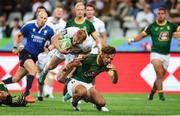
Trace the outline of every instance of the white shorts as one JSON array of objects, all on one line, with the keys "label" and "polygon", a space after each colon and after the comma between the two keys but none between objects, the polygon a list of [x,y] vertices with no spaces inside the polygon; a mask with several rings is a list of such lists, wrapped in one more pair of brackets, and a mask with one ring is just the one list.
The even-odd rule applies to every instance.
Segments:
[{"label": "white shorts", "polygon": [[88,90],[93,87],[95,87],[91,84],[93,83],[87,83],[79,81],[73,78],[71,78],[71,79],[67,86],[68,93],[72,96],[73,96],[73,94],[74,90],[77,85],[82,85]]},{"label": "white shorts", "polygon": [[170,55],[169,54],[167,55],[160,54],[158,53],[153,53],[155,52],[151,53],[150,57],[150,61],[155,60],[153,59],[158,59],[162,61],[163,65],[163,66],[167,71],[167,69],[169,65]]},{"label": "white shorts", "polygon": [[77,57],[73,54],[68,54],[64,56],[65,58],[65,64],[67,64],[74,60],[75,57]]}]

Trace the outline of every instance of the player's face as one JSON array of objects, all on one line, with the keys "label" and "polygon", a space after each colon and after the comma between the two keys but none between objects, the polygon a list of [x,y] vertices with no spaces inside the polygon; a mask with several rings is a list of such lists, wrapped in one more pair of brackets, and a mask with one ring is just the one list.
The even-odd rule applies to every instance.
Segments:
[{"label": "player's face", "polygon": [[78,38],[77,36],[77,32],[73,37],[72,45],[73,43],[73,45],[77,45],[83,43],[83,40]]},{"label": "player's face", "polygon": [[103,64],[106,65],[110,64],[113,59],[115,55],[116,54],[102,54],[101,59],[102,57]]},{"label": "player's face", "polygon": [[85,13],[85,6],[83,5],[79,5],[79,6],[75,8],[75,11],[76,17],[84,17]]},{"label": "player's face", "polygon": [[43,27],[47,20],[47,13],[43,11],[44,12],[39,12],[37,16],[37,23],[39,27]]},{"label": "player's face", "polygon": [[61,18],[63,15],[63,9],[61,8],[56,8],[54,12],[54,16],[57,18]]},{"label": "player's face", "polygon": [[3,99],[4,101],[8,95],[8,93],[4,91],[0,91],[0,103]]},{"label": "player's face", "polygon": [[86,17],[88,18],[92,18],[94,16],[94,12],[95,12],[93,7],[87,6],[86,9]]},{"label": "player's face", "polygon": [[157,13],[157,19],[159,22],[163,22],[166,18],[166,12],[163,10],[159,10]]}]

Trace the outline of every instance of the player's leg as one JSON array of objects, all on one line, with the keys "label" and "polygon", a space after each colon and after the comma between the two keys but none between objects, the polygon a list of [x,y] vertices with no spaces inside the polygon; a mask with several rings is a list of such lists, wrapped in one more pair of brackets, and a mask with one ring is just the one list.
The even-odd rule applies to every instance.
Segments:
[{"label": "player's leg", "polygon": [[34,100],[30,95],[29,97],[30,93],[30,89],[31,89],[34,78],[37,72],[37,67],[35,63],[32,59],[28,59],[24,62],[24,66],[27,71],[28,71],[27,80],[27,84],[26,89],[23,96],[25,97],[26,101],[30,103],[34,103],[35,102],[35,98]]},{"label": "player's leg", "polygon": [[91,87],[87,92],[87,94],[85,95],[87,95],[84,100],[87,101],[91,102],[91,103],[95,104],[96,108],[100,111],[108,111],[110,110],[105,107],[106,103],[104,97],[93,87]]},{"label": "player's leg", "polygon": [[49,70],[53,69],[58,66],[58,64],[64,60],[63,58],[63,60],[56,56],[53,56],[50,61],[50,62],[47,63],[43,70],[40,74],[38,80],[39,84],[43,84],[46,76],[49,71]]},{"label": "player's leg", "polygon": [[53,84],[56,74],[55,73],[50,71],[47,75],[46,80],[45,78],[44,92],[45,96],[50,98],[54,98],[53,93]]},{"label": "player's leg", "polygon": [[156,79],[154,83],[156,87],[157,91],[158,89],[158,95],[159,93],[160,100],[164,101],[165,99],[163,95],[163,86],[162,81],[164,74],[165,76],[166,71],[163,66],[163,64],[161,60],[157,59],[155,60],[152,61],[152,62],[154,69],[156,73]]},{"label": "player's leg", "polygon": [[72,105],[74,109],[74,110],[78,111],[81,109],[78,107],[78,103],[81,99],[85,98],[86,94],[87,94],[87,90],[83,85],[79,84],[80,85],[76,85],[73,91],[72,98],[73,98],[72,101]]},{"label": "player's leg", "polygon": [[20,66],[19,67],[17,71],[13,77],[10,77],[4,80],[1,81],[5,84],[9,84],[13,83],[18,82],[27,74],[27,71],[24,67]]}]

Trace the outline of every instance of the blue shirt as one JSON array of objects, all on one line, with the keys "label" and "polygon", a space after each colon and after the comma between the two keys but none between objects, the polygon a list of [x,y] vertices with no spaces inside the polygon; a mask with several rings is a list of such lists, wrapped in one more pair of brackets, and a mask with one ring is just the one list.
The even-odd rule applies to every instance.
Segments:
[{"label": "blue shirt", "polygon": [[44,45],[46,41],[50,41],[51,38],[54,34],[53,24],[52,26],[51,23],[47,23],[46,21],[45,25],[41,28],[38,28],[36,20],[32,20],[34,21],[30,21],[23,26],[20,31],[23,35],[24,38],[27,38],[27,41],[24,48],[26,50],[30,53],[34,55],[38,55],[40,53],[44,51]]}]

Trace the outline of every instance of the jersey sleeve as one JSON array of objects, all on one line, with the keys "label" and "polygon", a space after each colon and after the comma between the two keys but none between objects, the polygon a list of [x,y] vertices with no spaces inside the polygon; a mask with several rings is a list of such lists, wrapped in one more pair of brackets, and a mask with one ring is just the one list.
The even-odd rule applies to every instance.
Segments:
[{"label": "jersey sleeve", "polygon": [[29,30],[30,26],[29,24],[24,24],[22,28],[21,27],[20,32],[24,35],[22,36],[26,36]]},{"label": "jersey sleeve", "polygon": [[100,33],[105,32],[106,31],[105,26],[105,24],[102,22],[100,25],[100,30],[99,28]]},{"label": "jersey sleeve", "polygon": [[151,25],[147,26],[146,26],[143,31],[143,33],[145,33],[147,35],[151,34],[151,28],[150,30],[151,26]]},{"label": "jersey sleeve", "polygon": [[93,24],[90,22],[88,23],[90,30],[88,34],[89,35],[91,35],[94,31],[95,33],[95,28]]}]

